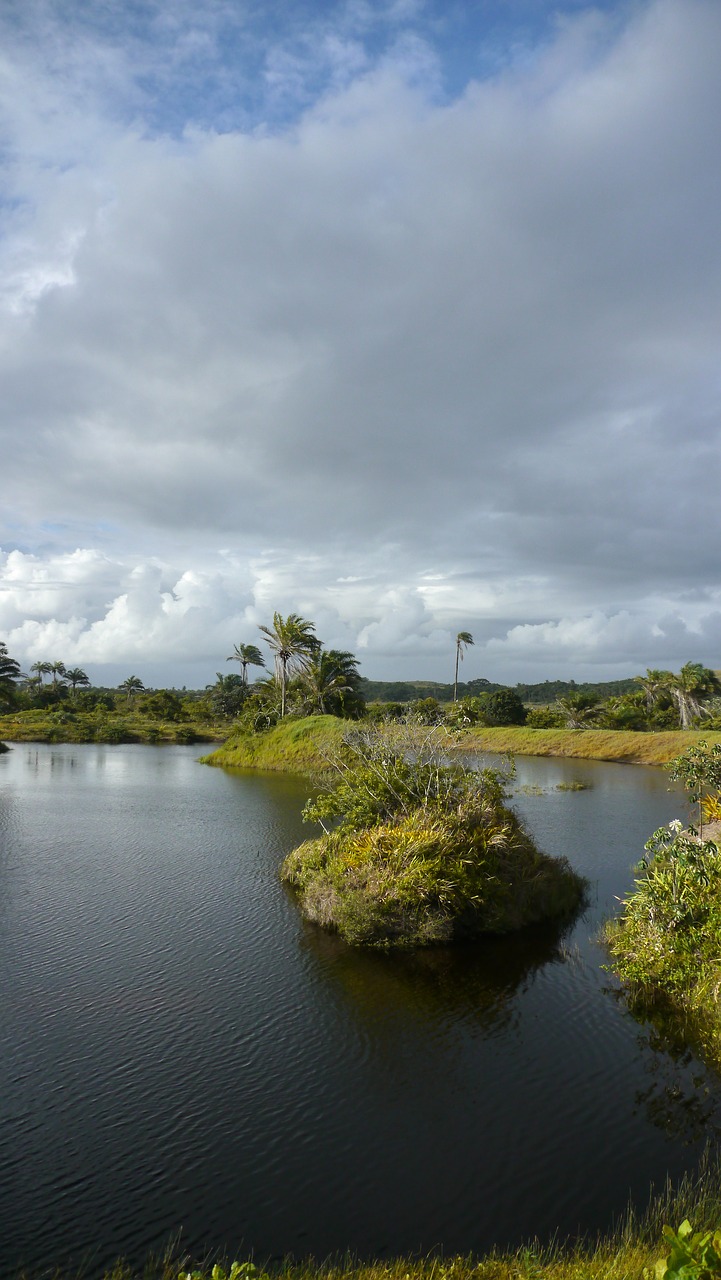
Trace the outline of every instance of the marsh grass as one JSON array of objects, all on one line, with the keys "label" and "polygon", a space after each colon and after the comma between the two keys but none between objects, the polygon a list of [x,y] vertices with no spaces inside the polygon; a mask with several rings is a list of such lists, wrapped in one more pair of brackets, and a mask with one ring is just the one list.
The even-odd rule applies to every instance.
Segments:
[{"label": "marsh grass", "polygon": [[[572,1241],[530,1242],[514,1250],[493,1250],[484,1256],[435,1254],[424,1257],[404,1256],[382,1261],[362,1261],[350,1255],[325,1259],[286,1260],[271,1267],[258,1258],[240,1264],[239,1269],[248,1280],[363,1280],[652,1280],[664,1271],[656,1269],[669,1251],[663,1237],[664,1225],[677,1226],[689,1218],[695,1230],[715,1230],[721,1223],[721,1164],[719,1155],[708,1149],[695,1172],[685,1177],[675,1186],[668,1181],[641,1212],[631,1206],[608,1233],[595,1238]],[[52,1270],[42,1273],[20,1273],[16,1280],[96,1280],[102,1274],[102,1280],[185,1280],[190,1271],[193,1280],[212,1280],[231,1275],[233,1265],[221,1255],[204,1258],[199,1264],[182,1252],[177,1237],[164,1254],[149,1258],[139,1267],[134,1268],[121,1261],[103,1272],[86,1267],[82,1271]]]},{"label": "marsh grass", "polygon": [[0,716],[0,738],[7,742],[88,743],[114,744],[139,742],[155,744],[162,743],[198,743],[217,741],[222,737],[222,731],[205,723],[186,721],[164,721],[129,708],[120,712],[99,708],[90,712],[75,711],[69,702],[55,709],[36,709]]}]

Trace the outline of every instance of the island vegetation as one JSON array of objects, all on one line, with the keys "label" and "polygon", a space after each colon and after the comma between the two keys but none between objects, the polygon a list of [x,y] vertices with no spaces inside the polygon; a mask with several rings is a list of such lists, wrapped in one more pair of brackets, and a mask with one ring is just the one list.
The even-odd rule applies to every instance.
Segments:
[{"label": "island vegetation", "polygon": [[693,1044],[717,1070],[721,1070],[721,779],[721,745],[700,742],[668,766],[671,778],[684,782],[692,810],[686,823],[679,818],[654,833],[645,845],[645,855],[637,869],[634,890],[622,904],[622,915],[606,925],[604,936],[630,1006],[637,1013],[656,1022],[672,1038]]},{"label": "island vegetation", "polygon": [[352,944],[376,946],[424,946],[477,936],[510,932],[541,920],[570,918],[583,900],[585,884],[565,860],[543,855],[505,802],[505,775],[498,770],[445,763],[444,740],[431,729],[388,726],[345,733],[340,749],[332,755],[320,794],[306,804],[304,819],[320,825],[323,833],[297,847],[284,861],[280,877],[296,891],[303,915]]}]

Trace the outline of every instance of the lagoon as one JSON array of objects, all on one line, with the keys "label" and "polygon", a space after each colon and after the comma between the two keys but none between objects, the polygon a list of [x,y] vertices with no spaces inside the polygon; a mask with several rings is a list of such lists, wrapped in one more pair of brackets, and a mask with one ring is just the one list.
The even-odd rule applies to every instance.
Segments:
[{"label": "lagoon", "polygon": [[[684,809],[663,770],[576,760],[519,759],[512,801],[545,851],[564,855],[593,883],[589,909],[564,936],[550,928],[464,947],[400,956],[355,952],[304,923],[276,875],[285,853],[308,834],[299,817],[308,783],[293,777],[229,773],[197,764],[197,747],[21,745],[0,758],[0,1262],[3,1274],[84,1262],[92,1275],[120,1255],[137,1262],[181,1231],[181,1246],[197,1257],[208,1249],[264,1260],[352,1251],[364,1258],[438,1249],[451,1253],[606,1228],[632,1197],[643,1206],[651,1187],[694,1167],[707,1138],[721,1131],[721,1085],[691,1056],[668,1049],[653,1030],[635,1023],[619,1000],[595,937],[603,916],[616,910],[649,833]],[[588,789],[558,792],[556,785],[575,781]]]}]

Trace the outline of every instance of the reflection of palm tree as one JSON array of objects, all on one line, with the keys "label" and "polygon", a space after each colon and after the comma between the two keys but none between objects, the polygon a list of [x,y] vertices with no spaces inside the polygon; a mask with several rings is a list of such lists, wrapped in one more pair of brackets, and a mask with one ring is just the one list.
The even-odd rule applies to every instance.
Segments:
[{"label": "reflection of palm tree", "polygon": [[77,685],[81,685],[85,687],[90,686],[90,681],[86,673],[81,668],[76,668],[65,671],[65,679],[71,686],[74,697]]},{"label": "reflection of palm tree", "polygon": [[462,631],[457,634],[456,641],[455,673],[454,678],[454,690],[453,701],[457,701],[457,690],[458,680],[459,662],[463,660],[463,652],[469,645],[473,645],[474,641],[470,632]]},{"label": "reflection of palm tree", "polygon": [[238,661],[241,667],[243,687],[247,687],[247,666],[252,665],[262,667],[265,665],[261,654],[257,646],[249,644],[243,644],[239,645],[234,645],[234,653],[227,658],[227,661]]},{"label": "reflection of palm tree", "polygon": [[296,614],[291,614],[284,618],[275,611],[272,628],[263,626],[259,628],[274,654],[275,662],[275,677],[281,691],[281,719],[285,714],[286,693],[288,674],[294,669],[303,670],[312,656],[320,647],[320,642],[316,636],[314,624]]},{"label": "reflection of palm tree", "polygon": [[143,692],[145,688],[144,684],[140,678],[132,674],[123,682],[118,686],[120,690],[125,691],[128,703],[138,693]]},{"label": "reflection of palm tree", "polygon": [[666,686],[677,707],[681,729],[686,729],[690,727],[692,720],[703,714],[702,702],[718,692],[721,686],[714,672],[698,663],[685,663],[677,675],[670,675]]}]

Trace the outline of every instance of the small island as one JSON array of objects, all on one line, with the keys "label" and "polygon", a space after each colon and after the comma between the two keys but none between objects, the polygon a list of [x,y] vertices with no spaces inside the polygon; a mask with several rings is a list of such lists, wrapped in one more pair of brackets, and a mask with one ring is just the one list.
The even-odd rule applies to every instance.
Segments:
[{"label": "small island", "polygon": [[305,806],[304,819],[322,824],[322,834],[293,850],[281,866],[281,877],[295,892],[305,918],[335,933],[352,945],[388,948],[444,944],[481,935],[507,933],[544,920],[570,918],[584,901],[585,883],[564,860],[541,853],[505,801],[506,773],[443,762],[440,740],[428,729],[411,735],[388,728],[347,734],[320,795]]}]

